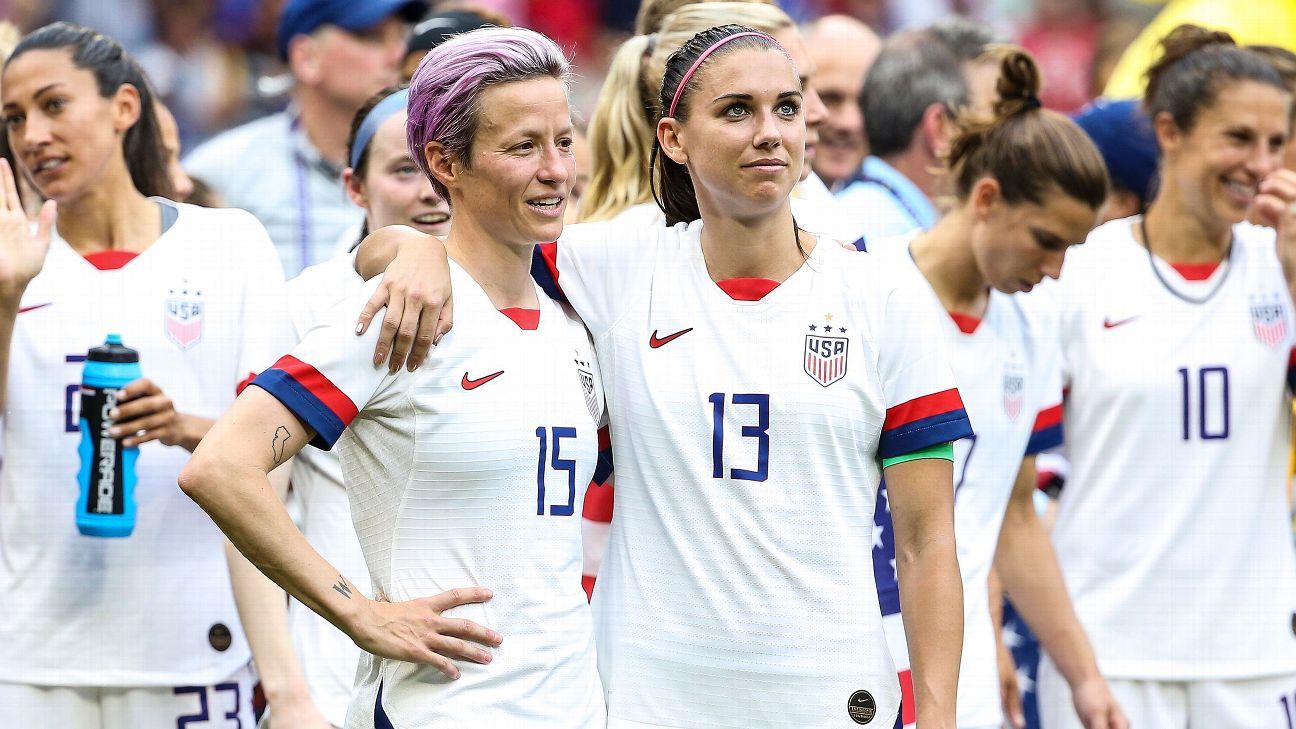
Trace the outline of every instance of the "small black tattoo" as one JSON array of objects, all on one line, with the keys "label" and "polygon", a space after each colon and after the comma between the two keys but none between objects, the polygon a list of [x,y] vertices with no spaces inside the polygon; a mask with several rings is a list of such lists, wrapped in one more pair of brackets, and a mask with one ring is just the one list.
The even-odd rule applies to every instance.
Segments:
[{"label": "small black tattoo", "polygon": [[272,450],[275,464],[279,464],[282,461],[284,448],[291,436],[287,428],[283,426],[279,426],[275,432],[272,443]]},{"label": "small black tattoo", "polygon": [[331,586],[336,591],[349,599],[351,596],[351,590],[343,577],[340,574],[338,582]]}]

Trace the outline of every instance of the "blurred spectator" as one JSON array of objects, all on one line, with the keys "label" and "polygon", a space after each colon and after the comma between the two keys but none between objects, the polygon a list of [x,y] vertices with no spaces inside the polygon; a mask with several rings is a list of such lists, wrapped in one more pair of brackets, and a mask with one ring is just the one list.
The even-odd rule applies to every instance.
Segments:
[{"label": "blurred spectator", "polygon": [[1089,97],[1094,98],[1101,97],[1117,64],[1131,43],[1139,34],[1143,24],[1134,18],[1111,18],[1104,22],[1098,36],[1090,71],[1090,82]]},{"label": "blurred spectator", "polygon": [[943,18],[922,30],[926,33],[945,44],[959,62],[968,86],[969,102],[973,107],[989,113],[996,98],[996,86],[1000,73],[998,59],[984,55],[991,45],[1006,41],[990,25],[969,18],[951,15]]},{"label": "blurred spectator", "polygon": [[1111,184],[1107,201],[1102,210],[1101,222],[1128,217],[1143,212],[1155,191],[1159,151],[1151,123],[1142,107],[1141,102],[1133,100],[1099,100],[1081,110],[1075,117],[1075,121],[1092,139],[1102,155],[1107,166]]},{"label": "blurred spectator", "polygon": [[489,10],[462,6],[457,9],[440,12],[434,12],[423,19],[415,26],[406,47],[405,57],[402,62],[401,74],[403,82],[408,83],[424,56],[431,50],[452,36],[487,26],[510,27],[511,23],[505,15]]},{"label": "blurred spectator", "polygon": [[[646,35],[659,32],[667,17],[682,7],[696,3],[699,0],[642,0],[635,18],[635,35]],[[757,0],[773,6],[779,4],[774,0]]]},{"label": "blurred spectator", "polygon": [[590,181],[592,169],[592,156],[585,125],[574,121],[572,152],[575,162],[575,172],[564,213],[564,222],[568,224],[579,222],[578,205]]},{"label": "blurred spectator", "polygon": [[155,98],[154,106],[158,121],[160,142],[165,156],[167,173],[170,178],[175,200],[186,202],[194,190],[193,180],[186,173],[181,163],[181,137],[175,117],[168,108]]},{"label": "blurred spectator", "polygon": [[817,68],[815,79],[816,89],[827,110],[827,117],[820,129],[820,139],[813,169],[830,189],[837,189],[859,168],[868,152],[859,100],[867,72],[881,48],[881,40],[868,26],[851,17],[831,14],[816,21],[808,31],[807,46]]},{"label": "blurred spectator", "polygon": [[91,28],[114,39],[130,52],[137,52],[154,38],[154,31],[152,0],[113,0],[109,3],[102,0],[57,0],[56,2],[44,3],[52,8],[50,15],[53,19],[66,20]]},{"label": "blurred spectator", "polygon": [[1091,73],[1102,26],[1098,14],[1098,0],[1037,0],[1035,19],[1022,35],[1020,43],[1038,59],[1043,82],[1040,99],[1044,105],[1065,112],[1074,111],[1090,100]]},{"label": "blurred spectator", "polygon": [[176,115],[182,139],[187,146],[207,138],[241,120],[247,98],[247,74],[240,50],[221,41],[212,30],[217,0],[153,0],[157,37],[138,51],[136,55],[155,86],[158,95]]},{"label": "blurred spectator", "polygon": [[937,221],[937,210],[933,200],[939,191],[939,169],[951,136],[951,111],[969,103],[968,85],[957,58],[944,43],[926,32],[906,32],[889,38],[868,73],[860,100],[871,154],[838,196],[859,233],[854,245],[862,249],[877,240],[931,227]]},{"label": "blurred spectator", "polygon": [[409,25],[427,10],[422,0],[288,0],[278,26],[277,51],[293,73],[292,105],[285,111],[226,132],[195,150],[185,161],[188,169],[208,182],[229,205],[250,211],[265,224],[289,276],[330,256],[338,237],[361,217],[360,210],[345,197],[341,177],[350,125],[355,110],[373,93],[397,82]]}]

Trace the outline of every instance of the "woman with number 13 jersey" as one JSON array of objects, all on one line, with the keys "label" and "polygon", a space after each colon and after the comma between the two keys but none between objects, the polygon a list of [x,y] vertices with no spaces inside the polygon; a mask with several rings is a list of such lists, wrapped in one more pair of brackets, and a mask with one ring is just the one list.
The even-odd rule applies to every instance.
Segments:
[{"label": "woman with number 13 jersey", "polygon": [[[805,134],[801,86],[789,57],[769,35],[731,24],[698,32],[666,64],[657,134],[662,203],[670,228],[603,223],[569,226],[557,243],[541,246],[532,272],[552,296],[568,299],[591,331],[606,383],[618,479],[608,552],[592,597],[610,729],[733,729],[890,725],[899,705],[899,688],[884,638],[869,556],[878,477],[885,468],[901,546],[901,589],[915,607],[906,614],[924,728],[952,729],[963,610],[953,540],[950,442],[971,432],[944,353],[937,313],[911,276],[897,276],[870,257],[798,230],[788,200],[802,168]],[[419,271],[431,266],[425,236],[396,233]]]},{"label": "woman with number 13 jersey", "polygon": [[[1183,25],[1163,39],[1164,55],[1150,70],[1145,100],[1162,154],[1159,192],[1145,215],[1113,221],[1096,229],[1070,256],[1055,292],[1060,308],[1059,334],[1068,392],[1065,409],[1067,452],[1075,469],[1062,494],[1054,539],[1064,576],[1101,668],[1135,728],[1289,729],[1296,718],[1296,620],[1296,572],[1285,496],[1291,355],[1296,338],[1291,296],[1296,268],[1296,174],[1279,169],[1291,124],[1292,98],[1269,63],[1221,34]],[[1078,727],[1056,667],[1046,660],[1040,671],[1040,704],[1046,729]],[[1278,231],[1244,223],[1253,210]]]}]

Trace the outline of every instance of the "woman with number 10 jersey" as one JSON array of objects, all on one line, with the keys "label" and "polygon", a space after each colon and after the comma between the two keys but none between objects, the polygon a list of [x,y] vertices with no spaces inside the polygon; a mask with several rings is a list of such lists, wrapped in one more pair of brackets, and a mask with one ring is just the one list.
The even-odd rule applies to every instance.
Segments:
[{"label": "woman with number 10 jersey", "polygon": [[[906,614],[924,728],[953,728],[957,666],[962,634],[961,589],[953,544],[951,442],[971,432],[944,355],[937,313],[911,276],[899,276],[834,242],[800,232],[788,204],[802,167],[805,135],[801,85],[786,52],[767,34],[733,25],[702,30],[674,53],[666,64],[657,134],[662,203],[670,228],[606,223],[569,226],[557,243],[540,246],[532,272],[551,295],[568,300],[592,332],[607,390],[618,481],[609,547],[593,596],[600,665],[612,729],[889,726],[901,696],[884,637],[869,558],[876,490],[885,469],[901,547],[901,587],[914,609]],[[445,275],[420,234],[387,231],[397,239],[402,268]],[[412,278],[391,270],[387,292],[408,311],[402,289]]]},{"label": "woman with number 10 jersey", "polygon": [[[1266,59],[1234,45],[1228,35],[1182,25],[1163,39],[1164,55],[1150,70],[1145,101],[1162,154],[1159,191],[1145,215],[1108,222],[1091,233],[1085,245],[1073,250],[1056,288],[1067,395],[1065,408],[1066,446],[1074,470],[1063,492],[1053,537],[1066,582],[1102,670],[1135,728],[1289,729],[1296,717],[1296,573],[1285,492],[1292,354],[1296,338],[1291,292],[1296,279],[1296,173],[1279,169],[1291,124],[1292,97]],[[1045,661],[1039,678],[1042,718],[1046,729],[1078,727],[1055,664]],[[1253,210],[1278,231],[1245,223]]]}]

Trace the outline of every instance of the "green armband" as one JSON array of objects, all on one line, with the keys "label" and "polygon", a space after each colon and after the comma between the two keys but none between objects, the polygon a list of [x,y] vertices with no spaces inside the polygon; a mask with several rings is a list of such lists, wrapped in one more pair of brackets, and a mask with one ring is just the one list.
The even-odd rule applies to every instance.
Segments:
[{"label": "green armband", "polygon": [[953,461],[953,450],[952,443],[945,442],[903,455],[882,459],[882,469],[898,464],[921,459],[940,459]]}]

